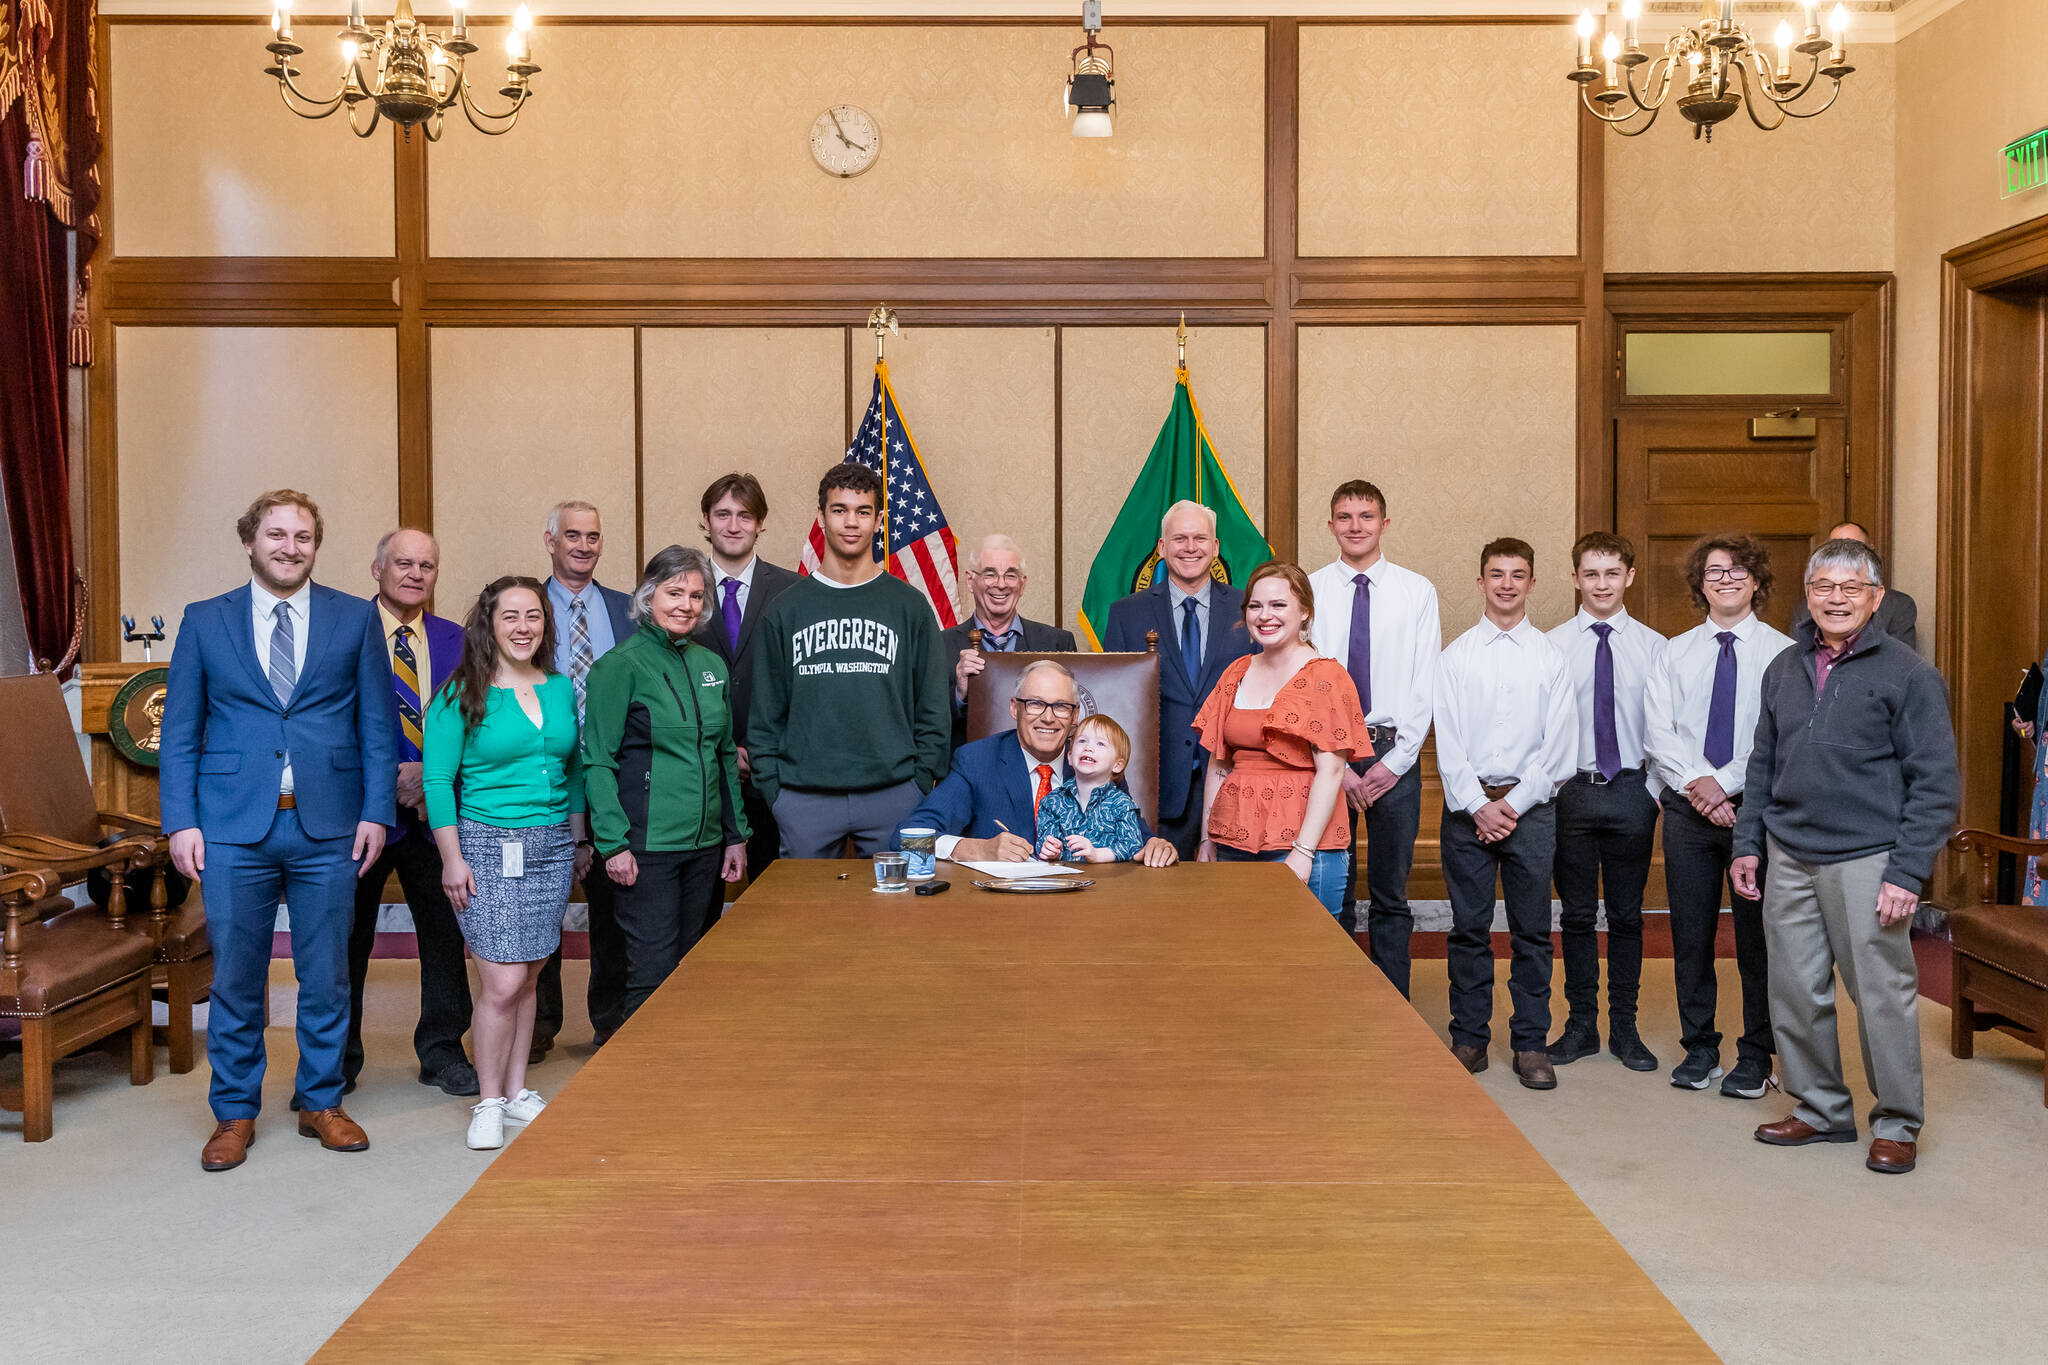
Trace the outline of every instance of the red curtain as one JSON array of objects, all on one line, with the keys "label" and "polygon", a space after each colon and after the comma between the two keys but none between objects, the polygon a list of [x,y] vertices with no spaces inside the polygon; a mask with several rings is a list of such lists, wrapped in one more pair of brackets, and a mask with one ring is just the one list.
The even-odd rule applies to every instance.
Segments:
[{"label": "red curtain", "polygon": [[68,478],[67,363],[90,363],[84,289],[70,291],[66,226],[75,229],[81,277],[97,245],[98,159],[101,144],[95,95],[95,0],[0,0],[0,473],[30,646],[39,667],[69,663],[77,606]]}]

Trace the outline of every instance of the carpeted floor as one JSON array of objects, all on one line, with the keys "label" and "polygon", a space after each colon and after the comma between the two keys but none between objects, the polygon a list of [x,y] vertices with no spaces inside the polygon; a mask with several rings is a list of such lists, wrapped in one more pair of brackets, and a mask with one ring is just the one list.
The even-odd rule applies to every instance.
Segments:
[{"label": "carpeted floor", "polygon": [[[2042,1360],[2048,1325],[2040,1259],[2048,1213],[2048,1109],[2043,1109],[2040,1054],[1998,1035],[1985,1035],[1972,1063],[1948,1057],[1946,1010],[1923,1000],[1922,1025],[1930,1120],[1917,1173],[1885,1178],[1864,1170],[1861,1146],[1766,1149],[1748,1136],[1755,1123],[1785,1112],[1780,1095],[1751,1103],[1670,1088],[1663,1073],[1631,1074],[1604,1055],[1562,1068],[1557,1092],[1522,1091],[1499,1050],[1482,1084],[1728,1362],[1963,1361],[1981,1364]],[[288,1111],[291,1032],[273,1028],[265,1113],[247,1166],[222,1176],[199,1172],[196,1152],[209,1131],[205,1068],[131,1090],[120,1058],[96,1054],[61,1067],[54,1141],[21,1145],[18,1116],[0,1113],[0,1181],[10,1259],[0,1357],[11,1360],[261,1364],[303,1361],[465,1191],[490,1158],[462,1146],[468,1104],[417,1084],[409,1047],[418,978],[409,961],[375,962],[369,997],[370,1068],[348,1106],[373,1137],[370,1153],[338,1156],[296,1136]],[[1677,1061],[1670,964],[1646,963],[1644,1035],[1668,1068]],[[568,964],[571,1045],[535,1072],[534,1086],[552,1096],[588,1055],[580,963]],[[1441,1031],[1446,1017],[1443,963],[1423,960],[1414,971],[1419,1010]],[[1597,1308],[1602,1287],[1558,1265],[1555,1291]],[[290,964],[273,968],[273,1017],[291,1018]],[[1844,1018],[1851,1080],[1860,1085],[1852,1018]],[[1734,997],[1733,964],[1723,962],[1723,1002]],[[1388,1143],[1428,1141],[1428,1133],[1388,1133]],[[1495,1026],[1504,1037],[1507,1006],[1503,986]],[[12,1058],[0,1064],[0,1079],[16,1079]]]}]

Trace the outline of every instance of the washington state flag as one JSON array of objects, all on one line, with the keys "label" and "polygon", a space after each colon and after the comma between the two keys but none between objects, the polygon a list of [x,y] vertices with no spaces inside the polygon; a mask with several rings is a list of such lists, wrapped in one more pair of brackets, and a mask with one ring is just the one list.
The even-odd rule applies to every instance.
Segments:
[{"label": "washington state flag", "polygon": [[1160,561],[1157,549],[1161,520],[1169,506],[1182,499],[1199,502],[1216,512],[1220,556],[1211,573],[1226,584],[1242,583],[1256,567],[1274,556],[1270,546],[1248,514],[1214,447],[1191,394],[1187,368],[1179,366],[1171,408],[1151,450],[1089,571],[1078,622],[1090,648],[1099,651],[1111,604],[1122,597],[1151,586]]}]

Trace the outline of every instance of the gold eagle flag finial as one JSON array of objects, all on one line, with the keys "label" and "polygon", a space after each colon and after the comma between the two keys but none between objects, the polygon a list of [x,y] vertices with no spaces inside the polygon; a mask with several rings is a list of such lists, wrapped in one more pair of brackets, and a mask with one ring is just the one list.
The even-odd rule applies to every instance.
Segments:
[{"label": "gold eagle flag finial", "polygon": [[885,337],[901,335],[897,312],[884,304],[878,304],[870,313],[867,320],[867,328],[875,334],[877,343],[877,363],[884,361]]}]

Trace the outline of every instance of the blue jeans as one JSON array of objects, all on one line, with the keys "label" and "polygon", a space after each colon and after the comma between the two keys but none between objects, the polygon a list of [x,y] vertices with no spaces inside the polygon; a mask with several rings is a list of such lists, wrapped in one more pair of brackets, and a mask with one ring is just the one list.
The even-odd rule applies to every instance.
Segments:
[{"label": "blue jeans", "polygon": [[[1342,849],[1316,851],[1306,887],[1333,917],[1341,914],[1344,908],[1350,851]],[[1291,850],[1275,850],[1252,852],[1218,844],[1216,850],[1218,860],[1228,862],[1262,861],[1283,863]]]}]

